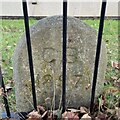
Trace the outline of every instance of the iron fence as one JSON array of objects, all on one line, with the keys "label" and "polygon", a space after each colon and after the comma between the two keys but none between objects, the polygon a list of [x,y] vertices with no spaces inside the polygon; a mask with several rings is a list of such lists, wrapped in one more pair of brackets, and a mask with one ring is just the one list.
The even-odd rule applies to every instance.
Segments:
[{"label": "iron fence", "polygon": [[[104,24],[104,20],[106,8],[106,2],[107,1],[103,0],[102,3],[100,19],[98,35],[97,42],[96,54],[94,68],[93,80],[92,84],[91,99],[90,106],[90,110],[91,116],[93,113],[93,109],[95,98],[96,85],[97,79],[98,70],[99,64],[99,60],[101,48],[102,35],[103,31]],[[67,46],[67,0],[65,1],[63,1],[63,43],[62,48],[63,46],[62,57],[62,103],[61,105],[62,111],[63,113],[66,109],[66,75],[67,77],[66,70],[66,64],[67,58],[66,60]],[[33,63],[32,54],[32,50],[30,36],[29,24],[29,20],[27,8],[27,4],[25,0],[23,0],[23,8],[24,20],[25,28],[26,38],[28,54],[29,64],[30,74],[32,86],[32,87],[33,105],[35,110],[37,110],[37,104],[35,88],[34,68]],[[7,96],[3,96],[5,106],[6,110],[6,115],[9,119],[10,118],[13,116],[10,112],[9,106],[8,103]],[[0,69],[0,78],[1,86],[3,89],[5,94],[5,87],[2,75],[1,67]],[[17,115],[20,116],[20,115],[21,114]]]}]

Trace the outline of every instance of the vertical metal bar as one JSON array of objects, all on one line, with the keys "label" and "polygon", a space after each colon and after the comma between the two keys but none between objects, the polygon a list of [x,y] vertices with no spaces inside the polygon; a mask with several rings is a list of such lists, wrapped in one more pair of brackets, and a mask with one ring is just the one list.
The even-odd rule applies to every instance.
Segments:
[{"label": "vertical metal bar", "polygon": [[62,60],[62,64],[63,66],[62,73],[63,71],[62,76],[63,77],[62,80],[63,80],[62,83],[62,112],[64,112],[66,108],[66,56],[67,48],[66,50],[67,46],[67,0],[65,1],[63,1],[63,53],[61,54],[63,54],[62,58],[63,56]]},{"label": "vertical metal bar", "polygon": [[8,118],[12,117],[11,116],[8,103],[7,97],[5,89],[5,87],[2,74],[1,67],[0,68],[0,77],[1,87],[2,87],[5,94],[6,95],[3,95],[4,102],[7,115]]},{"label": "vertical metal bar", "polygon": [[32,91],[33,99],[34,109],[37,110],[37,102],[36,98],[35,85],[34,70],[33,65],[32,54],[32,50],[30,36],[29,26],[29,22],[27,8],[27,4],[25,0],[23,0],[23,6],[24,20],[26,33],[27,47],[28,51],[29,63],[30,72],[32,87]]},{"label": "vertical metal bar", "polygon": [[90,111],[91,115],[93,112],[94,103],[95,95],[96,85],[97,79],[98,69],[100,54],[101,46],[102,36],[104,24],[104,20],[106,7],[106,1],[104,0],[102,3],[101,14],[99,28],[98,35],[97,48],[96,53],[95,64],[94,69],[93,80],[92,87],[91,96]]}]

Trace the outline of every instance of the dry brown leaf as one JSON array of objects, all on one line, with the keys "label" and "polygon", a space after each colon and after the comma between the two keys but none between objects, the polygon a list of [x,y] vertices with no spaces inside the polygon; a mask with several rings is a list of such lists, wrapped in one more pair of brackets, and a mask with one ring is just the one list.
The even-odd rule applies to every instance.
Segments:
[{"label": "dry brown leaf", "polygon": [[5,85],[5,90],[6,88],[7,93],[11,91],[12,89],[11,84],[9,83]]},{"label": "dry brown leaf", "polygon": [[52,116],[48,116],[47,120],[53,120]]},{"label": "dry brown leaf", "polygon": [[97,118],[99,118],[101,120],[106,120],[107,118],[107,114],[105,114],[101,112],[99,112],[97,116]]},{"label": "dry brown leaf", "polygon": [[120,63],[117,61],[112,61],[111,63],[112,67],[117,68],[115,69],[120,69]]},{"label": "dry brown leaf", "polygon": [[115,76],[112,76],[111,79],[113,80],[117,80],[119,78]]},{"label": "dry brown leaf", "polygon": [[76,113],[80,112],[80,110],[74,109],[68,109],[66,110],[72,112]]},{"label": "dry brown leaf", "polygon": [[90,116],[88,114],[84,114],[81,119],[82,120],[86,120],[84,119],[91,120],[92,120]]},{"label": "dry brown leaf", "polygon": [[44,107],[39,105],[38,107],[37,105],[37,109],[38,113],[42,115],[45,111],[45,108]]},{"label": "dry brown leaf", "polygon": [[37,111],[33,111],[31,112],[27,115],[28,119],[26,120],[41,120],[42,118],[40,114],[39,115]]},{"label": "dry brown leaf", "polygon": [[88,109],[85,107],[80,107],[80,113],[81,113],[85,114],[88,113]]},{"label": "dry brown leaf", "polygon": [[4,92],[3,88],[1,86],[0,91],[0,96],[2,96]]},{"label": "dry brown leaf", "polygon": [[67,111],[62,114],[62,119],[65,119],[72,120],[70,119],[75,120],[79,120],[79,119],[78,115],[72,112],[67,112]]},{"label": "dry brown leaf", "polygon": [[117,88],[118,86],[119,91],[120,89],[120,79],[119,79],[115,81],[114,84]]},{"label": "dry brown leaf", "polygon": [[120,108],[116,107],[115,107],[117,118],[118,116],[118,120],[120,119]]}]

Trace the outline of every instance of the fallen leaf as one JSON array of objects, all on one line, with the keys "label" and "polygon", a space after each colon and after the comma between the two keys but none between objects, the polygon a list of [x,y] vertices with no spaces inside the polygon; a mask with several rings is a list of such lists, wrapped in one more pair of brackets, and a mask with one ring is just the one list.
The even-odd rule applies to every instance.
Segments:
[{"label": "fallen leaf", "polygon": [[120,89],[120,79],[119,79],[115,81],[114,84],[117,88],[118,86],[119,91]]},{"label": "fallen leaf", "polygon": [[88,113],[88,109],[85,107],[80,107],[80,113],[81,113],[85,114]]},{"label": "fallen leaf", "polygon": [[33,111],[31,112],[27,115],[28,119],[26,120],[41,120],[42,118],[40,114],[39,115],[37,111]]},{"label": "fallen leaf", "polygon": [[118,116],[118,120],[120,119],[120,108],[116,107],[115,107],[117,118]]},{"label": "fallen leaf", "polygon": [[111,79],[113,80],[117,80],[119,78],[115,76],[112,76]]},{"label": "fallen leaf", "polygon": [[86,120],[84,119],[91,120],[91,117],[87,114],[89,113],[85,114],[84,114],[81,119],[82,120]]},{"label": "fallen leaf", "polygon": [[4,92],[3,88],[1,86],[0,91],[0,96],[2,96]]},{"label": "fallen leaf", "polygon": [[75,120],[79,120],[79,119],[78,115],[72,112],[67,112],[67,111],[62,114],[62,119],[65,119],[72,120],[70,119]]},{"label": "fallen leaf", "polygon": [[80,112],[80,110],[74,109],[68,109],[66,110],[72,112],[76,113]]},{"label": "fallen leaf", "polygon": [[6,92],[9,93],[12,89],[11,84],[9,83],[5,85]]},{"label": "fallen leaf", "polygon": [[117,61],[112,61],[111,63],[112,67],[117,68],[115,69],[120,69],[120,63]]},{"label": "fallen leaf", "polygon": [[12,85],[14,85],[14,83],[15,83],[13,79],[9,80],[7,82]]},{"label": "fallen leaf", "polygon": [[101,112],[99,112],[97,116],[97,118],[99,118],[101,120],[106,120],[107,118],[107,114],[105,114]]},{"label": "fallen leaf", "polygon": [[45,108],[44,107],[39,105],[38,107],[37,105],[37,109],[38,113],[42,115],[45,111]]}]

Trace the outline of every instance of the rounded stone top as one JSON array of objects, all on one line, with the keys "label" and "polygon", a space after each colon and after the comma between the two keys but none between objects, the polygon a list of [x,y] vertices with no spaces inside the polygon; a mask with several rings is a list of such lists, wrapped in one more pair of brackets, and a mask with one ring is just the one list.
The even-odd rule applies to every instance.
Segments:
[{"label": "rounded stone top", "polygon": [[[33,60],[35,76],[37,99],[38,103],[50,108],[53,107],[58,108],[61,102],[62,77],[62,43],[63,37],[62,39],[63,27],[63,16],[53,16],[51,17],[47,17],[40,20],[34,25],[30,29],[31,38],[32,46]],[[68,17],[67,20],[68,24],[67,33],[67,101],[67,107],[78,107],[82,105],[88,106],[90,102],[90,96],[92,80],[94,65],[96,46],[96,31],[92,28],[81,21],[80,19],[72,17]],[[32,102],[31,87],[30,76],[29,72],[28,59],[25,35],[23,35],[17,45],[14,56],[14,76],[16,92],[16,102],[18,111],[28,111],[32,109]],[[100,94],[102,90],[102,86],[104,82],[104,75],[106,67],[106,49],[104,43],[102,45],[99,69],[97,87],[96,92],[96,96]]]}]

